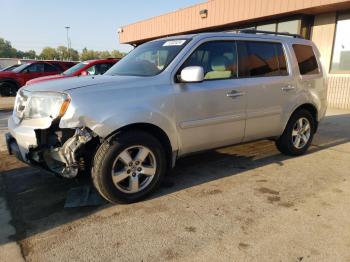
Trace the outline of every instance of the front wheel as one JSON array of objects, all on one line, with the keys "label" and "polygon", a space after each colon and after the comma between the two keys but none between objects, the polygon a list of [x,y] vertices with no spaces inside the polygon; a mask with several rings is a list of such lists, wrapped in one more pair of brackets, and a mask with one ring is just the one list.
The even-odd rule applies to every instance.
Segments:
[{"label": "front wheel", "polygon": [[164,149],[158,140],[148,133],[141,131],[132,131],[119,134],[109,140],[104,142],[97,151],[94,160],[94,164],[92,170],[92,177],[94,185],[100,194],[108,201],[114,203],[131,203],[141,200],[154,191],[159,186],[166,169],[166,161]]},{"label": "front wheel", "polygon": [[315,132],[315,119],[309,111],[303,109],[294,113],[290,119],[283,133],[276,142],[276,146],[280,152],[287,155],[296,156],[304,154],[310,146]]}]

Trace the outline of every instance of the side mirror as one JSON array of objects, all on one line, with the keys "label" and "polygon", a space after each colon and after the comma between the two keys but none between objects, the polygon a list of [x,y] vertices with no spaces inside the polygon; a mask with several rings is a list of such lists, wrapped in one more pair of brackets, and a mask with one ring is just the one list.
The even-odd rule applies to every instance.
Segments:
[{"label": "side mirror", "polygon": [[80,75],[83,76],[88,76],[90,74],[86,71],[82,71]]},{"label": "side mirror", "polygon": [[180,77],[180,81],[183,82],[189,82],[187,83],[196,82],[202,82],[204,79],[204,71],[203,67],[199,66],[190,66],[183,69],[182,69]]}]

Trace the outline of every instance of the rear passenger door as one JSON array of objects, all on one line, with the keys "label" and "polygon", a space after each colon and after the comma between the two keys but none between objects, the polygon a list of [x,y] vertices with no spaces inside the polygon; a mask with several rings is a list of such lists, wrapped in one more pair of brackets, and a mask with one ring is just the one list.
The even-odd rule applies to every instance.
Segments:
[{"label": "rear passenger door", "polygon": [[285,52],[285,47],[280,42],[252,41],[237,41],[238,54],[239,60],[239,76],[247,97],[247,116],[244,141],[248,141],[273,136],[280,135],[282,127],[282,121],[284,110],[289,104],[293,103],[293,98],[295,95],[295,85],[294,80],[287,67],[287,62]]}]

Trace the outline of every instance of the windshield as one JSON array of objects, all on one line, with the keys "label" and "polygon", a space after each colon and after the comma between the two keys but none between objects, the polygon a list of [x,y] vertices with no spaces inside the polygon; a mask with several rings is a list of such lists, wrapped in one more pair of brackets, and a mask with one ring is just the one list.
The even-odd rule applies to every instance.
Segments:
[{"label": "windshield", "polygon": [[25,69],[29,64],[30,66],[30,63],[25,63],[12,70],[14,72],[18,73]]},{"label": "windshield", "polygon": [[110,69],[104,74],[108,75],[114,75],[137,76],[153,76],[158,74],[164,70],[172,61],[182,49],[189,41],[189,39],[178,39],[174,40],[162,40],[149,42],[142,45],[138,47],[117,63]]},{"label": "windshield", "polygon": [[71,67],[62,73],[63,75],[67,75],[70,76],[74,74],[74,73],[78,71],[82,68],[86,66],[89,63],[87,62],[83,62],[79,63],[75,65],[72,67]]}]

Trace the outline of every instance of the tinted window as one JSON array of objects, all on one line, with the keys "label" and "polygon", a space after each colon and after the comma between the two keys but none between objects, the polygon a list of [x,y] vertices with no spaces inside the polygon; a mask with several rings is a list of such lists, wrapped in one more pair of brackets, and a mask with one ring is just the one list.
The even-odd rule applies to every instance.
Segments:
[{"label": "tinted window", "polygon": [[45,72],[56,72],[59,70],[57,68],[49,64],[45,64]]},{"label": "tinted window", "polygon": [[286,61],[283,49],[282,44],[278,43],[256,42],[250,41],[237,41],[239,53],[239,76],[244,77],[260,77],[277,76],[281,76],[288,75]]},{"label": "tinted window", "polygon": [[297,60],[299,67],[300,74],[303,75],[318,74],[319,70],[316,58],[313,51],[312,47],[307,45],[303,45],[295,44],[293,47]]},{"label": "tinted window", "polygon": [[26,73],[27,72],[33,73],[44,72],[44,64],[40,63],[34,63],[36,64],[32,64],[25,69]]},{"label": "tinted window", "polygon": [[190,66],[199,66],[203,67],[204,71],[205,79],[228,79],[237,77],[237,60],[236,47],[235,42],[231,41],[219,42],[221,41],[211,42],[205,43],[198,47],[187,60],[182,67],[183,68]]},{"label": "tinted window", "polygon": [[89,75],[101,75],[105,73],[113,64],[109,63],[105,63],[103,64],[97,64],[90,67],[85,70],[86,71],[87,71]]},{"label": "tinted window", "polygon": [[56,71],[64,71],[64,68],[66,68],[62,65],[58,63],[52,63],[52,65],[56,67]]}]

